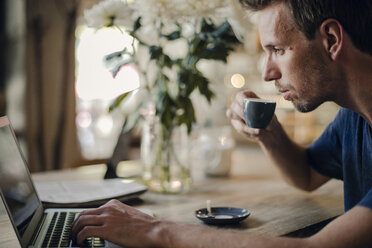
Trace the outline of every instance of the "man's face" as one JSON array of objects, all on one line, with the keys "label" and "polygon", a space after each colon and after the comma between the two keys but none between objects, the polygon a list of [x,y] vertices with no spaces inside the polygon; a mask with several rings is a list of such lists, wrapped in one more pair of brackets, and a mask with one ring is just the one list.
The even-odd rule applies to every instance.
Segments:
[{"label": "man's face", "polygon": [[259,30],[262,46],[266,54],[266,58],[262,76],[265,81],[270,81],[274,80],[276,86],[286,100],[292,101],[294,105],[299,111],[304,112],[312,111],[327,99],[329,92],[326,87],[330,81],[326,73],[326,59],[322,54],[321,43],[316,38],[312,41],[307,40],[304,34],[297,29],[290,16],[288,11],[283,4],[276,4],[263,10],[260,17],[259,24]]}]

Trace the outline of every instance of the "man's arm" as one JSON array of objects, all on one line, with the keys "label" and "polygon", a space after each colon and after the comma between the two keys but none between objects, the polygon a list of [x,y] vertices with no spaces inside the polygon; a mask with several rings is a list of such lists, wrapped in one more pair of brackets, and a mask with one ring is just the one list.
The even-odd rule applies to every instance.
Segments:
[{"label": "man's arm", "polygon": [[231,232],[219,229],[187,224],[183,224],[160,220],[154,217],[147,215],[116,200],[113,200],[97,209],[84,211],[77,219],[74,223],[72,230],[72,235],[80,244],[86,237],[99,237],[120,245],[130,247],[136,247],[193,248],[204,247],[225,248],[246,247],[265,248],[269,247],[282,248],[308,248],[325,248],[372,247],[372,210],[364,207],[355,207],[340,217],[339,217],[314,236],[306,238],[269,237],[253,235],[243,233]]},{"label": "man's arm", "polygon": [[260,145],[268,157],[276,164],[285,180],[290,184],[298,188],[309,191],[314,190],[329,180],[329,178],[317,173],[310,165],[307,160],[306,149],[294,143],[287,135],[275,115],[272,121],[266,129],[253,129],[248,127],[244,121],[243,112],[243,99],[249,97],[257,97],[253,92],[247,91],[239,92],[227,112],[227,116],[231,119],[231,123],[237,131],[245,135],[249,138],[258,141]]}]

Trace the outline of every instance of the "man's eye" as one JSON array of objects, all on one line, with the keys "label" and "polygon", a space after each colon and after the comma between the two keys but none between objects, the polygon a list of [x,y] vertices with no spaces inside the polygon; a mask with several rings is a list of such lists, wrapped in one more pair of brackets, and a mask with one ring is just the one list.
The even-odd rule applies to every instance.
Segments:
[{"label": "man's eye", "polygon": [[275,54],[281,55],[285,52],[284,51],[283,49],[279,49],[274,47],[272,49]]}]

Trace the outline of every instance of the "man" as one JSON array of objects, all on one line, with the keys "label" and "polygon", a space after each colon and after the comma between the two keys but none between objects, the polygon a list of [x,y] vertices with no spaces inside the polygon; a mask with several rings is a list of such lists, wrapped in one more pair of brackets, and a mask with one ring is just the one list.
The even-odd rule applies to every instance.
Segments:
[{"label": "man", "polygon": [[242,100],[246,97],[257,97],[253,92],[243,92],[237,95],[227,114],[238,131],[258,141],[263,149],[279,168],[285,178],[290,184],[305,190],[313,190],[326,182],[332,177],[344,180],[345,190],[345,207],[346,213],[339,217],[313,236],[301,239],[278,237],[265,237],[234,233],[197,226],[178,224],[157,219],[146,215],[114,200],[97,209],[87,211],[80,215],[73,227],[72,233],[79,243],[88,236],[98,236],[119,244],[134,247],[338,247],[372,247],[372,79],[372,14],[372,2],[368,0],[265,0],[240,0],[244,5],[254,10],[260,10],[259,29],[261,42],[266,54],[266,61],[263,73],[264,80],[274,82],[285,99],[291,101],[298,110],[304,112],[311,111],[326,101],[334,101],[342,107],[338,115],[316,142],[306,149],[297,145],[290,140],[275,117],[265,130],[249,129],[243,121]]}]

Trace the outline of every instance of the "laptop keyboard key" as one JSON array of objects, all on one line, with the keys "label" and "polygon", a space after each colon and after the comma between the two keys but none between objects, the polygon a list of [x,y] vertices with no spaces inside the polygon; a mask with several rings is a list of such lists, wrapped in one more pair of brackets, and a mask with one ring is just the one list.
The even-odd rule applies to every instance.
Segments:
[{"label": "laptop keyboard key", "polygon": [[70,239],[70,232],[75,216],[79,213],[75,212],[63,212],[59,213],[54,213],[49,227],[42,243],[42,247],[83,247],[105,247],[105,242],[103,239],[96,237],[86,239],[83,243],[83,245],[79,245],[75,242]]}]

